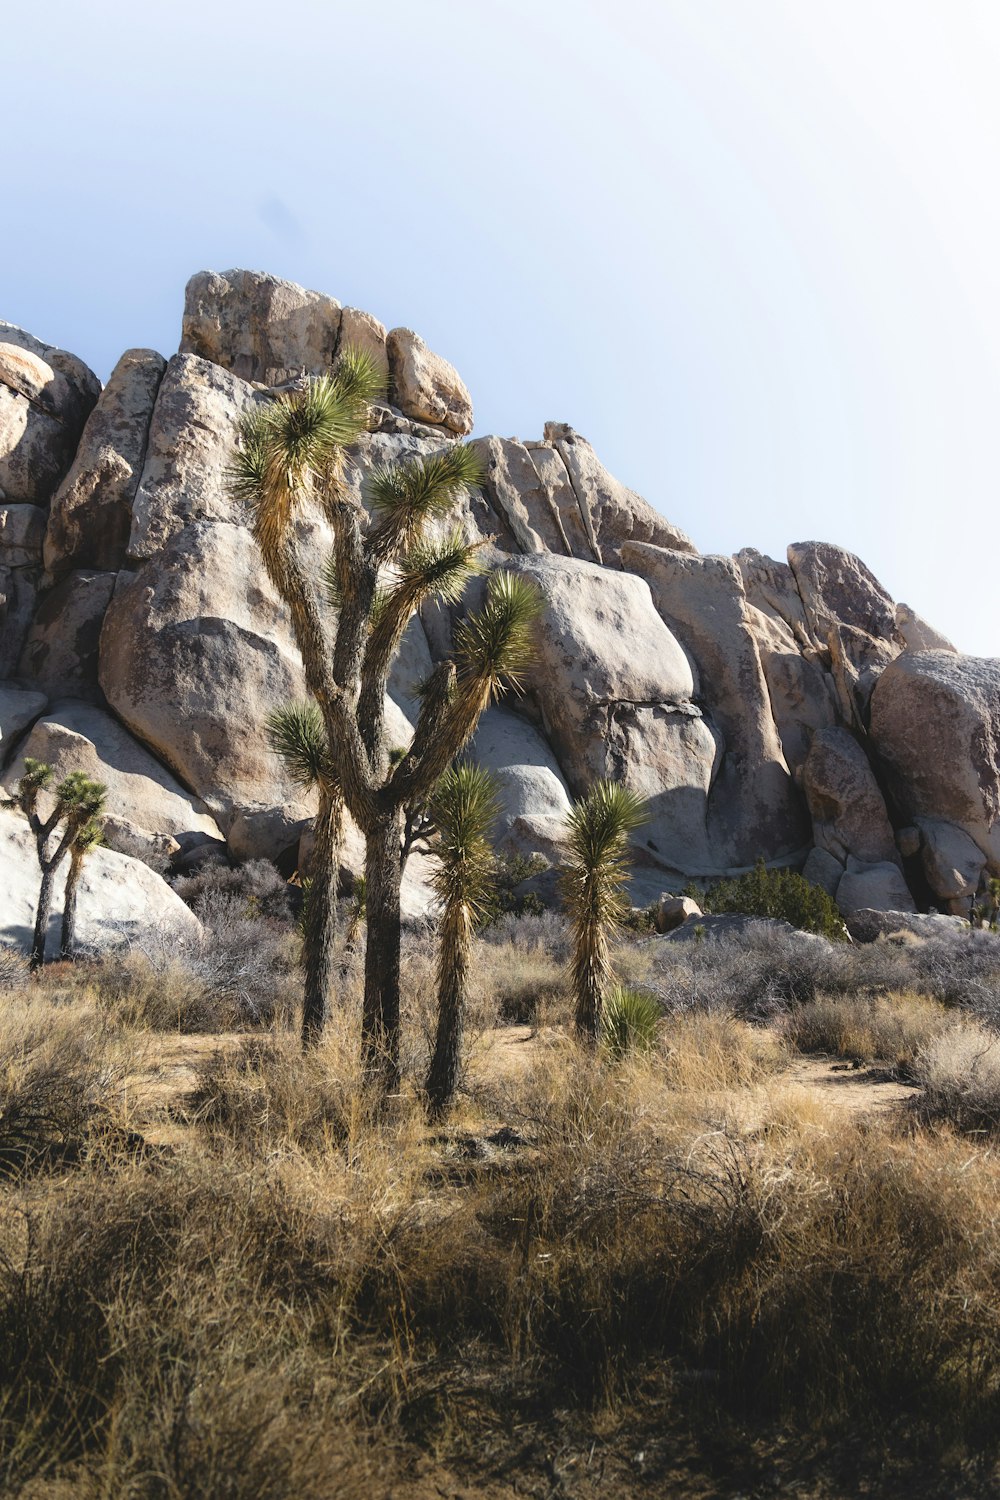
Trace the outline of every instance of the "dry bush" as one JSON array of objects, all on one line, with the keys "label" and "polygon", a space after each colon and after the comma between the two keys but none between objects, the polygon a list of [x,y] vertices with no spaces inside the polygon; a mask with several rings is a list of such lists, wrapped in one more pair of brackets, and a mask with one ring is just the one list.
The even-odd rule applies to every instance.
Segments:
[{"label": "dry bush", "polygon": [[952,1024],[929,1040],[916,1059],[915,1074],[924,1089],[917,1106],[924,1119],[947,1121],[959,1130],[992,1132],[1000,1128],[1000,1035],[970,1020],[964,1020]]},{"label": "dry bush", "polygon": [[831,1053],[839,1057],[865,1062],[880,1061],[905,1074],[911,1073],[919,1052],[952,1023],[947,1011],[938,1002],[918,994],[861,997],[841,996],[821,996],[790,1012],[785,1019],[784,1034],[799,1050]]},{"label": "dry bush", "polygon": [[30,971],[27,959],[18,950],[6,945],[0,945],[0,994],[25,988],[30,980]]},{"label": "dry bush", "polygon": [[301,891],[288,883],[269,860],[251,860],[235,867],[221,862],[206,864],[193,874],[177,877],[171,882],[175,891],[205,924],[214,927],[219,926],[217,914],[235,911],[244,917],[263,917],[271,920],[290,921],[297,910],[301,899]]},{"label": "dry bush", "polygon": [[143,947],[137,944],[101,959],[94,967],[94,982],[105,1008],[122,1023],[137,1027],[186,1032],[213,1032],[286,1023],[294,1013],[301,987],[296,970],[298,943],[289,929],[264,920],[243,918],[233,911],[230,920],[192,940],[155,942],[151,934]]},{"label": "dry bush", "polygon": [[772,1030],[755,1026],[725,1014],[696,1012],[672,1018],[662,1026],[659,1047],[663,1085],[680,1090],[712,1092],[752,1087],[776,1074],[788,1064],[788,1051],[780,1036]]},{"label": "dry bush", "polygon": [[252,1153],[282,1145],[325,1151],[346,1141],[359,1108],[361,1081],[356,1048],[346,1046],[344,1033],[330,1025],[322,1045],[303,1054],[298,1039],[285,1035],[246,1038],[236,1051],[219,1051],[200,1067],[197,1085],[187,1104],[190,1114],[214,1135],[226,1138],[239,1150]]},{"label": "dry bush", "polygon": [[119,1103],[124,1078],[125,1056],[120,1042],[113,1038],[92,1011],[59,1006],[42,993],[9,1000],[0,1019],[0,1177],[79,1159],[101,1131],[111,1127],[114,1107]]}]

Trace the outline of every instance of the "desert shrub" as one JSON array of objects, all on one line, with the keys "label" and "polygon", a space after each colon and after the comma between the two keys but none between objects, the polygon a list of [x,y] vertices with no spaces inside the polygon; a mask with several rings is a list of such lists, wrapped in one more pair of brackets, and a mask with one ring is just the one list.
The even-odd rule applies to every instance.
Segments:
[{"label": "desert shrub", "polygon": [[30,978],[30,970],[27,960],[18,950],[6,945],[0,945],[0,992],[8,992],[26,987]]},{"label": "desert shrub", "polygon": [[172,884],[175,891],[207,926],[219,926],[219,917],[236,911],[245,918],[266,918],[278,921],[291,920],[298,897],[298,891],[286,881],[269,860],[252,860],[235,867],[220,863],[205,864],[194,874],[175,878]]},{"label": "desert shrub", "polygon": [[122,1073],[111,1038],[93,1014],[83,1015],[69,1007],[56,1006],[44,997],[11,1002],[0,1021],[0,1176],[79,1159],[100,1128],[110,1123],[110,1111],[122,1083]]},{"label": "desert shrub", "polygon": [[609,1057],[616,1061],[634,1053],[648,1053],[655,1044],[657,1030],[662,1014],[660,1005],[650,993],[618,985],[613,988],[602,1010],[600,1021],[600,1040]]},{"label": "desert shrub", "polygon": [[917,1057],[914,1072],[924,1091],[916,1105],[924,1118],[948,1122],[961,1131],[992,1132],[1000,1130],[1000,1036],[991,1030],[964,1019],[948,1027],[929,1040]]},{"label": "desert shrub", "polygon": [[820,996],[791,1011],[785,1020],[785,1033],[790,1041],[801,1050],[826,1052],[857,1061],[879,1060],[906,1074],[910,1073],[921,1050],[925,1048],[951,1024],[947,1012],[938,1002],[917,993],[887,996]]},{"label": "desert shrub", "polygon": [[665,1086],[679,1091],[712,1093],[751,1088],[778,1074],[788,1063],[788,1050],[780,1034],[771,1028],[756,1026],[726,1013],[715,1013],[702,1010],[668,1018],[661,1026],[656,1066]]},{"label": "desert shrub", "polygon": [[[703,942],[679,942],[658,938],[641,945],[642,983],[654,993],[669,1014],[701,1009],[724,1011],[749,1020],[765,1021],[831,987],[831,976],[843,967],[842,953],[848,950],[815,938],[760,922],[748,924],[741,932],[706,937]],[[628,983],[635,970],[635,962],[618,962]]]},{"label": "desert shrub", "polygon": [[507,916],[541,915],[546,909],[545,904],[536,892],[522,890],[523,883],[548,869],[547,860],[537,855],[495,855],[489,893],[478,925],[479,929],[488,928]]},{"label": "desert shrub", "polygon": [[244,917],[242,904],[230,908],[228,921],[213,897],[216,926],[197,938],[137,944],[95,966],[94,983],[103,1005],[123,1022],[156,1030],[206,1032],[283,1024],[290,1019],[300,998],[297,963],[298,946],[290,930],[277,922]]},{"label": "desert shrub", "polygon": [[[562,911],[548,910],[542,913],[505,914],[479,934],[481,941],[488,945],[543,949],[558,963],[565,963],[572,949],[568,925]],[[484,961],[493,964],[494,960],[488,956]]]},{"label": "desert shrub", "polygon": [[217,1052],[200,1067],[197,1084],[187,1104],[193,1116],[213,1133],[221,1134],[243,1150],[253,1153],[276,1144],[304,1146],[320,1150],[345,1141],[360,1082],[356,1063],[348,1059],[334,1039],[303,1054],[290,1037],[256,1037],[245,1040],[234,1050]]},{"label": "desert shrub", "polygon": [[843,920],[833,899],[825,890],[807,881],[798,872],[782,869],[768,870],[760,860],[752,871],[742,876],[719,881],[709,887],[700,901],[703,910],[712,913],[738,913],[753,917],[783,920],[802,930],[818,934],[832,941],[842,941],[845,934]]}]

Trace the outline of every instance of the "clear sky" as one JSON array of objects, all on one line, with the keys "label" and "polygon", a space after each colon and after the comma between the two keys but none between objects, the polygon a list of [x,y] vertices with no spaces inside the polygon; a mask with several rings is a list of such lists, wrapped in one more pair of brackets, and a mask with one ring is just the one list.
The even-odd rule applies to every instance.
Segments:
[{"label": "clear sky", "polygon": [[0,244],[0,315],[85,357],[104,378],[124,347],[177,348],[184,281],[197,268],[267,269],[416,330],[456,365],[474,394],[478,432],[537,437],[546,418],[569,421],[591,440],[608,466],[711,552],[751,545],[779,557],[792,540],[830,539],[860,554],[889,588],[973,654],[1000,655],[995,563],[1000,399],[1000,5],[991,0],[379,0],[375,3],[61,0],[33,6],[2,0],[5,229]]}]

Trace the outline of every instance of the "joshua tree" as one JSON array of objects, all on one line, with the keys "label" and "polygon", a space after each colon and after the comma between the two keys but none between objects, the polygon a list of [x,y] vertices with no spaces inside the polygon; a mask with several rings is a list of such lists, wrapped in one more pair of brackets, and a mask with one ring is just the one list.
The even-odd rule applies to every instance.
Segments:
[{"label": "joshua tree", "polygon": [[440,862],[432,881],[442,904],[438,966],[438,1018],[435,1048],[425,1086],[431,1118],[441,1118],[452,1099],[457,1082],[471,942],[476,921],[485,908],[495,861],[489,836],[498,812],[498,786],[495,778],[481,767],[466,763],[445,771],[428,809],[437,833],[432,846]]},{"label": "joshua tree", "polygon": [[628,911],[625,888],[628,877],[628,834],[645,820],[648,814],[645,802],[622,785],[600,780],[569,812],[569,855],[562,880],[562,891],[573,934],[572,982],[576,1001],[576,1026],[579,1033],[591,1041],[597,1037],[602,1008],[612,981],[610,939],[619,928]]},{"label": "joshua tree", "polygon": [[[315,954],[305,995],[303,1033],[307,1044],[319,1034],[327,1003],[334,918],[337,815],[323,816],[323,796],[334,810],[335,786],[366,839],[367,934],[363,1034],[365,1070],[391,1091],[398,1081],[400,910],[403,812],[423,806],[446,768],[472,735],[482,709],[529,663],[537,598],[529,582],[504,572],[491,575],[482,607],[455,630],[453,659],[439,664],[427,682],[412,744],[398,759],[392,756],[385,725],[385,693],[390,667],[410,619],[426,600],[457,602],[477,565],[476,547],[454,529],[435,541],[427,536],[432,522],[444,518],[457,494],[480,478],[479,460],[467,446],[455,445],[425,459],[374,468],[365,486],[372,520],[344,480],[344,445],[362,429],[374,385],[370,362],[350,351],[335,374],[280,395],[246,415],[231,471],[233,492],[248,502],[267,571],[288,605],[316,714],[301,720],[303,759],[315,766],[321,797],[313,891],[320,869],[329,872],[309,922],[306,950]],[[334,549],[325,573],[326,610],[319,583],[301,565],[292,525],[295,509],[308,497],[318,504],[334,529]]]},{"label": "joshua tree", "polygon": [[[49,816],[43,820],[38,809],[39,795],[50,788],[54,774],[52,767],[28,756],[13,802],[25,815],[35,839],[37,855],[42,876],[38,899],[30,962],[31,969],[38,969],[45,961],[45,943],[56,871],[66,854],[87,823],[98,816],[104,804],[106,789],[102,784],[92,781],[82,771],[72,772],[55,787],[55,804]],[[50,852],[50,840],[61,824],[65,826],[54,849]]]},{"label": "joshua tree", "polygon": [[[61,958],[70,959],[74,956],[78,885],[84,861],[90,850],[102,842],[104,822],[100,814],[100,808],[95,808],[94,815],[79,827],[69,846],[70,863],[67,872],[65,888],[61,940]],[[97,783],[91,783],[95,787],[100,787],[100,803],[103,808],[104,788]]]}]

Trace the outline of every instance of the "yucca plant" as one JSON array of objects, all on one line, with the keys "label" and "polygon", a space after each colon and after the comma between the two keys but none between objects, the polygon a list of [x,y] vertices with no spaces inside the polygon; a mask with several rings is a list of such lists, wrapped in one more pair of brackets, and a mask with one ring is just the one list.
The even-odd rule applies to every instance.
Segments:
[{"label": "yucca plant", "polygon": [[[538,601],[532,584],[505,572],[490,576],[483,607],[456,630],[454,658],[438,665],[426,685],[412,743],[402,755],[394,755],[385,730],[385,697],[389,671],[407,625],[426,600],[458,601],[478,565],[478,543],[467,543],[456,531],[432,541],[431,525],[445,518],[458,494],[481,480],[480,460],[470,447],[454,444],[427,458],[377,467],[366,477],[366,497],[372,520],[344,482],[345,445],[362,430],[375,388],[372,362],[349,351],[334,375],[282,394],[245,416],[231,470],[232,493],[250,505],[255,534],[269,575],[288,606],[316,713],[272,733],[288,750],[314,766],[321,802],[326,794],[330,826],[317,829],[313,912],[308,925],[303,1037],[307,1044],[318,1036],[326,1012],[336,899],[337,796],[365,834],[367,929],[362,1040],[366,1073],[388,1092],[398,1084],[400,957],[400,887],[404,858],[403,819],[426,804],[441,776],[472,735],[483,707],[527,666]],[[296,550],[291,520],[307,498],[318,505],[334,529],[334,551],[320,578],[307,575]]]},{"label": "yucca plant", "polygon": [[613,1060],[620,1061],[633,1052],[649,1052],[654,1045],[657,1027],[661,1018],[661,1009],[654,997],[645,992],[616,984],[609,993],[601,1011],[600,1036],[604,1048]]},{"label": "yucca plant", "polygon": [[568,854],[561,882],[562,895],[570,920],[573,943],[571,973],[576,1005],[575,1024],[581,1035],[592,1041],[598,1034],[602,1009],[612,981],[610,939],[620,929],[630,909],[625,895],[629,872],[628,837],[649,816],[645,801],[623,786],[603,779],[575,804],[568,816]]},{"label": "yucca plant", "polygon": [[[15,795],[7,804],[19,807],[24,814],[34,836],[41,877],[29,967],[36,971],[44,962],[47,930],[57,869],[86,825],[92,820],[97,820],[105,802],[106,788],[80,771],[70,773],[54,789],[54,806],[47,818],[42,818],[39,809],[39,799],[42,793],[50,790],[54,777],[53,767],[28,756]],[[55,845],[51,842],[61,827],[61,833]]]},{"label": "yucca plant", "polygon": [[65,886],[60,950],[62,959],[71,959],[75,952],[75,940],[78,886],[85,859],[92,849],[100,845],[103,841],[104,821],[102,815],[105,789],[98,783],[91,783],[95,790],[91,800],[94,812],[78,829],[69,846],[69,862]]},{"label": "yucca plant", "polygon": [[495,860],[490,837],[498,812],[499,785],[491,772],[467,762],[445,772],[430,802],[429,814],[436,831],[432,846],[439,862],[432,881],[441,904],[438,962],[438,1013],[435,1046],[425,1086],[430,1118],[441,1118],[452,1100],[458,1077],[471,947],[476,922],[486,910]]}]

